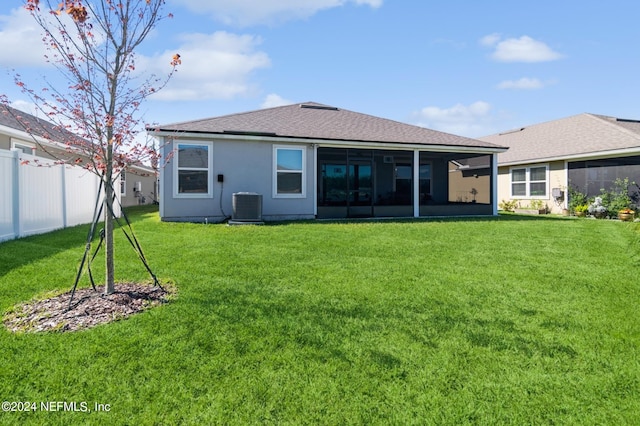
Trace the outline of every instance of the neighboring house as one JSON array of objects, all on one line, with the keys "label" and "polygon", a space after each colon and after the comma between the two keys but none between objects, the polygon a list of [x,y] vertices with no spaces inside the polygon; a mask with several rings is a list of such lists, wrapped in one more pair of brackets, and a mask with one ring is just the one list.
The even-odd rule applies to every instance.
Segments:
[{"label": "neighboring house", "polygon": [[126,169],[125,174],[121,176],[120,183],[120,193],[122,206],[127,207],[136,205],[153,204],[158,203],[158,173],[150,167],[142,166],[131,166]]},{"label": "neighboring house", "polygon": [[[163,221],[221,221],[233,215],[235,194],[246,192],[259,194],[262,198],[261,211],[263,220],[327,218],[497,215],[497,154],[507,149],[498,145],[311,102],[218,117],[148,128],[149,133],[158,139],[169,162],[160,171],[160,214]],[[469,164],[477,165],[478,173],[468,173]]]},{"label": "neighboring house", "polygon": [[509,147],[508,151],[498,154],[498,200],[520,200],[520,204],[527,205],[533,200],[542,200],[555,214],[567,207],[567,188],[571,187],[590,196],[601,194],[601,189],[609,190],[617,178],[627,178],[640,184],[640,120],[631,120],[585,113],[566,118],[533,125],[481,138],[480,140]]},{"label": "neighboring house", "polygon": [[[0,105],[0,150],[18,150],[22,157],[31,156],[47,159],[64,159],[69,157],[64,141],[75,136],[64,130],[60,130],[50,122],[11,107]],[[120,201],[123,207],[157,202],[157,172],[150,167],[142,165],[128,167],[120,184]],[[29,157],[28,160],[35,164],[34,160]]]}]

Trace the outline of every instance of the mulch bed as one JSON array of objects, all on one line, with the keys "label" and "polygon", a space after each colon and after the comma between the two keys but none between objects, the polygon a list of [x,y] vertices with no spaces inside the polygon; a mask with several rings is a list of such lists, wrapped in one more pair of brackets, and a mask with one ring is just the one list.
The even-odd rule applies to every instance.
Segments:
[{"label": "mulch bed", "polygon": [[3,323],[8,330],[14,332],[37,332],[52,331],[61,332],[82,330],[124,318],[137,313],[168,302],[176,289],[162,285],[165,290],[148,284],[132,283],[118,283],[115,287],[115,292],[109,295],[104,295],[100,287],[97,292],[90,288],[77,289],[75,293],[69,310],[69,302],[71,295],[71,291],[47,299],[30,301],[16,306],[4,316]]}]

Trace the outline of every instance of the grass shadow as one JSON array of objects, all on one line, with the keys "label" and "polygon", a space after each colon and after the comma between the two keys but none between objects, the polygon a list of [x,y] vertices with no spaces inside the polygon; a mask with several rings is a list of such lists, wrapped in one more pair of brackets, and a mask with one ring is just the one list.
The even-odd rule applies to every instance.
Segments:
[{"label": "grass shadow", "polygon": [[[0,243],[0,278],[12,270],[41,260],[76,247],[78,263],[82,259],[89,232],[92,224],[88,223],[37,235],[28,236],[6,241]],[[151,216],[157,214],[158,206],[154,205],[129,207],[125,209],[128,219],[132,224],[146,220]],[[99,222],[96,227],[96,231],[92,242],[92,252],[100,237],[100,230],[104,227],[103,222]],[[120,225],[126,229],[126,222],[125,218],[119,218]],[[116,225],[115,233],[121,232]]]},{"label": "grass shadow", "polygon": [[559,221],[576,220],[579,218],[556,215],[532,215],[508,213],[499,213],[499,216],[459,216],[455,217],[445,216],[421,217],[417,218],[399,217],[350,218],[328,219],[294,220],[288,221],[273,221],[265,222],[264,226],[275,226],[299,224],[317,224],[317,225],[330,224],[378,223],[435,223],[450,222],[454,223],[467,222],[479,222],[483,223],[492,222],[501,222],[506,221],[510,222],[519,221],[527,222],[538,221]]},{"label": "grass shadow", "polygon": [[7,241],[0,243],[0,277],[5,275],[16,268],[33,263],[51,256],[68,250],[75,247],[78,247],[78,260],[81,259],[89,230],[91,224],[87,224],[59,230],[45,234],[30,236]]}]

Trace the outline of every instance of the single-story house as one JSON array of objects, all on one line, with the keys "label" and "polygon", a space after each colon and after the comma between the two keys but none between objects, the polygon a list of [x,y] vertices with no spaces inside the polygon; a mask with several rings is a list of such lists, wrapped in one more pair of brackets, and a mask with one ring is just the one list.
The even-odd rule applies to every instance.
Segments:
[{"label": "single-story house", "polygon": [[217,222],[234,217],[243,194],[251,194],[259,199],[260,220],[275,220],[368,217],[399,217],[497,215],[497,154],[506,151],[504,147],[491,143],[445,133],[314,102],[290,105],[148,128],[148,132],[158,140],[168,164],[160,170],[160,217],[165,221]]},{"label": "single-story house", "polygon": [[498,154],[498,200],[519,200],[523,207],[535,200],[541,200],[554,213],[559,213],[568,206],[568,188],[572,187],[589,196],[598,196],[602,189],[609,190],[617,178],[640,182],[640,121],[586,113],[524,127],[480,138],[480,140],[508,147],[507,151]]},{"label": "single-story house", "polygon": [[[45,159],[67,159],[69,155],[63,141],[75,136],[68,132],[58,128],[48,121],[0,103],[0,150],[18,150],[21,157],[21,162],[29,162],[33,165],[37,157]],[[120,182],[120,203],[125,207],[141,204],[149,204],[157,201],[157,172],[151,167],[140,164],[129,166],[121,177]],[[96,200],[87,200],[92,204]]]}]

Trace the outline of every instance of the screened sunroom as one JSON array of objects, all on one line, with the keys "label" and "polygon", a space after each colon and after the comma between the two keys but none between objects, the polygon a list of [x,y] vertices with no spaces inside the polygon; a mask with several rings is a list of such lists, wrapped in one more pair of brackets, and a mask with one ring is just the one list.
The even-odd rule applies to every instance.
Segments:
[{"label": "screened sunroom", "polygon": [[421,151],[417,150],[395,150],[319,147],[317,153],[317,218],[381,217],[404,217],[466,215],[489,215],[493,213],[492,200],[493,183],[492,174],[492,155]]}]

